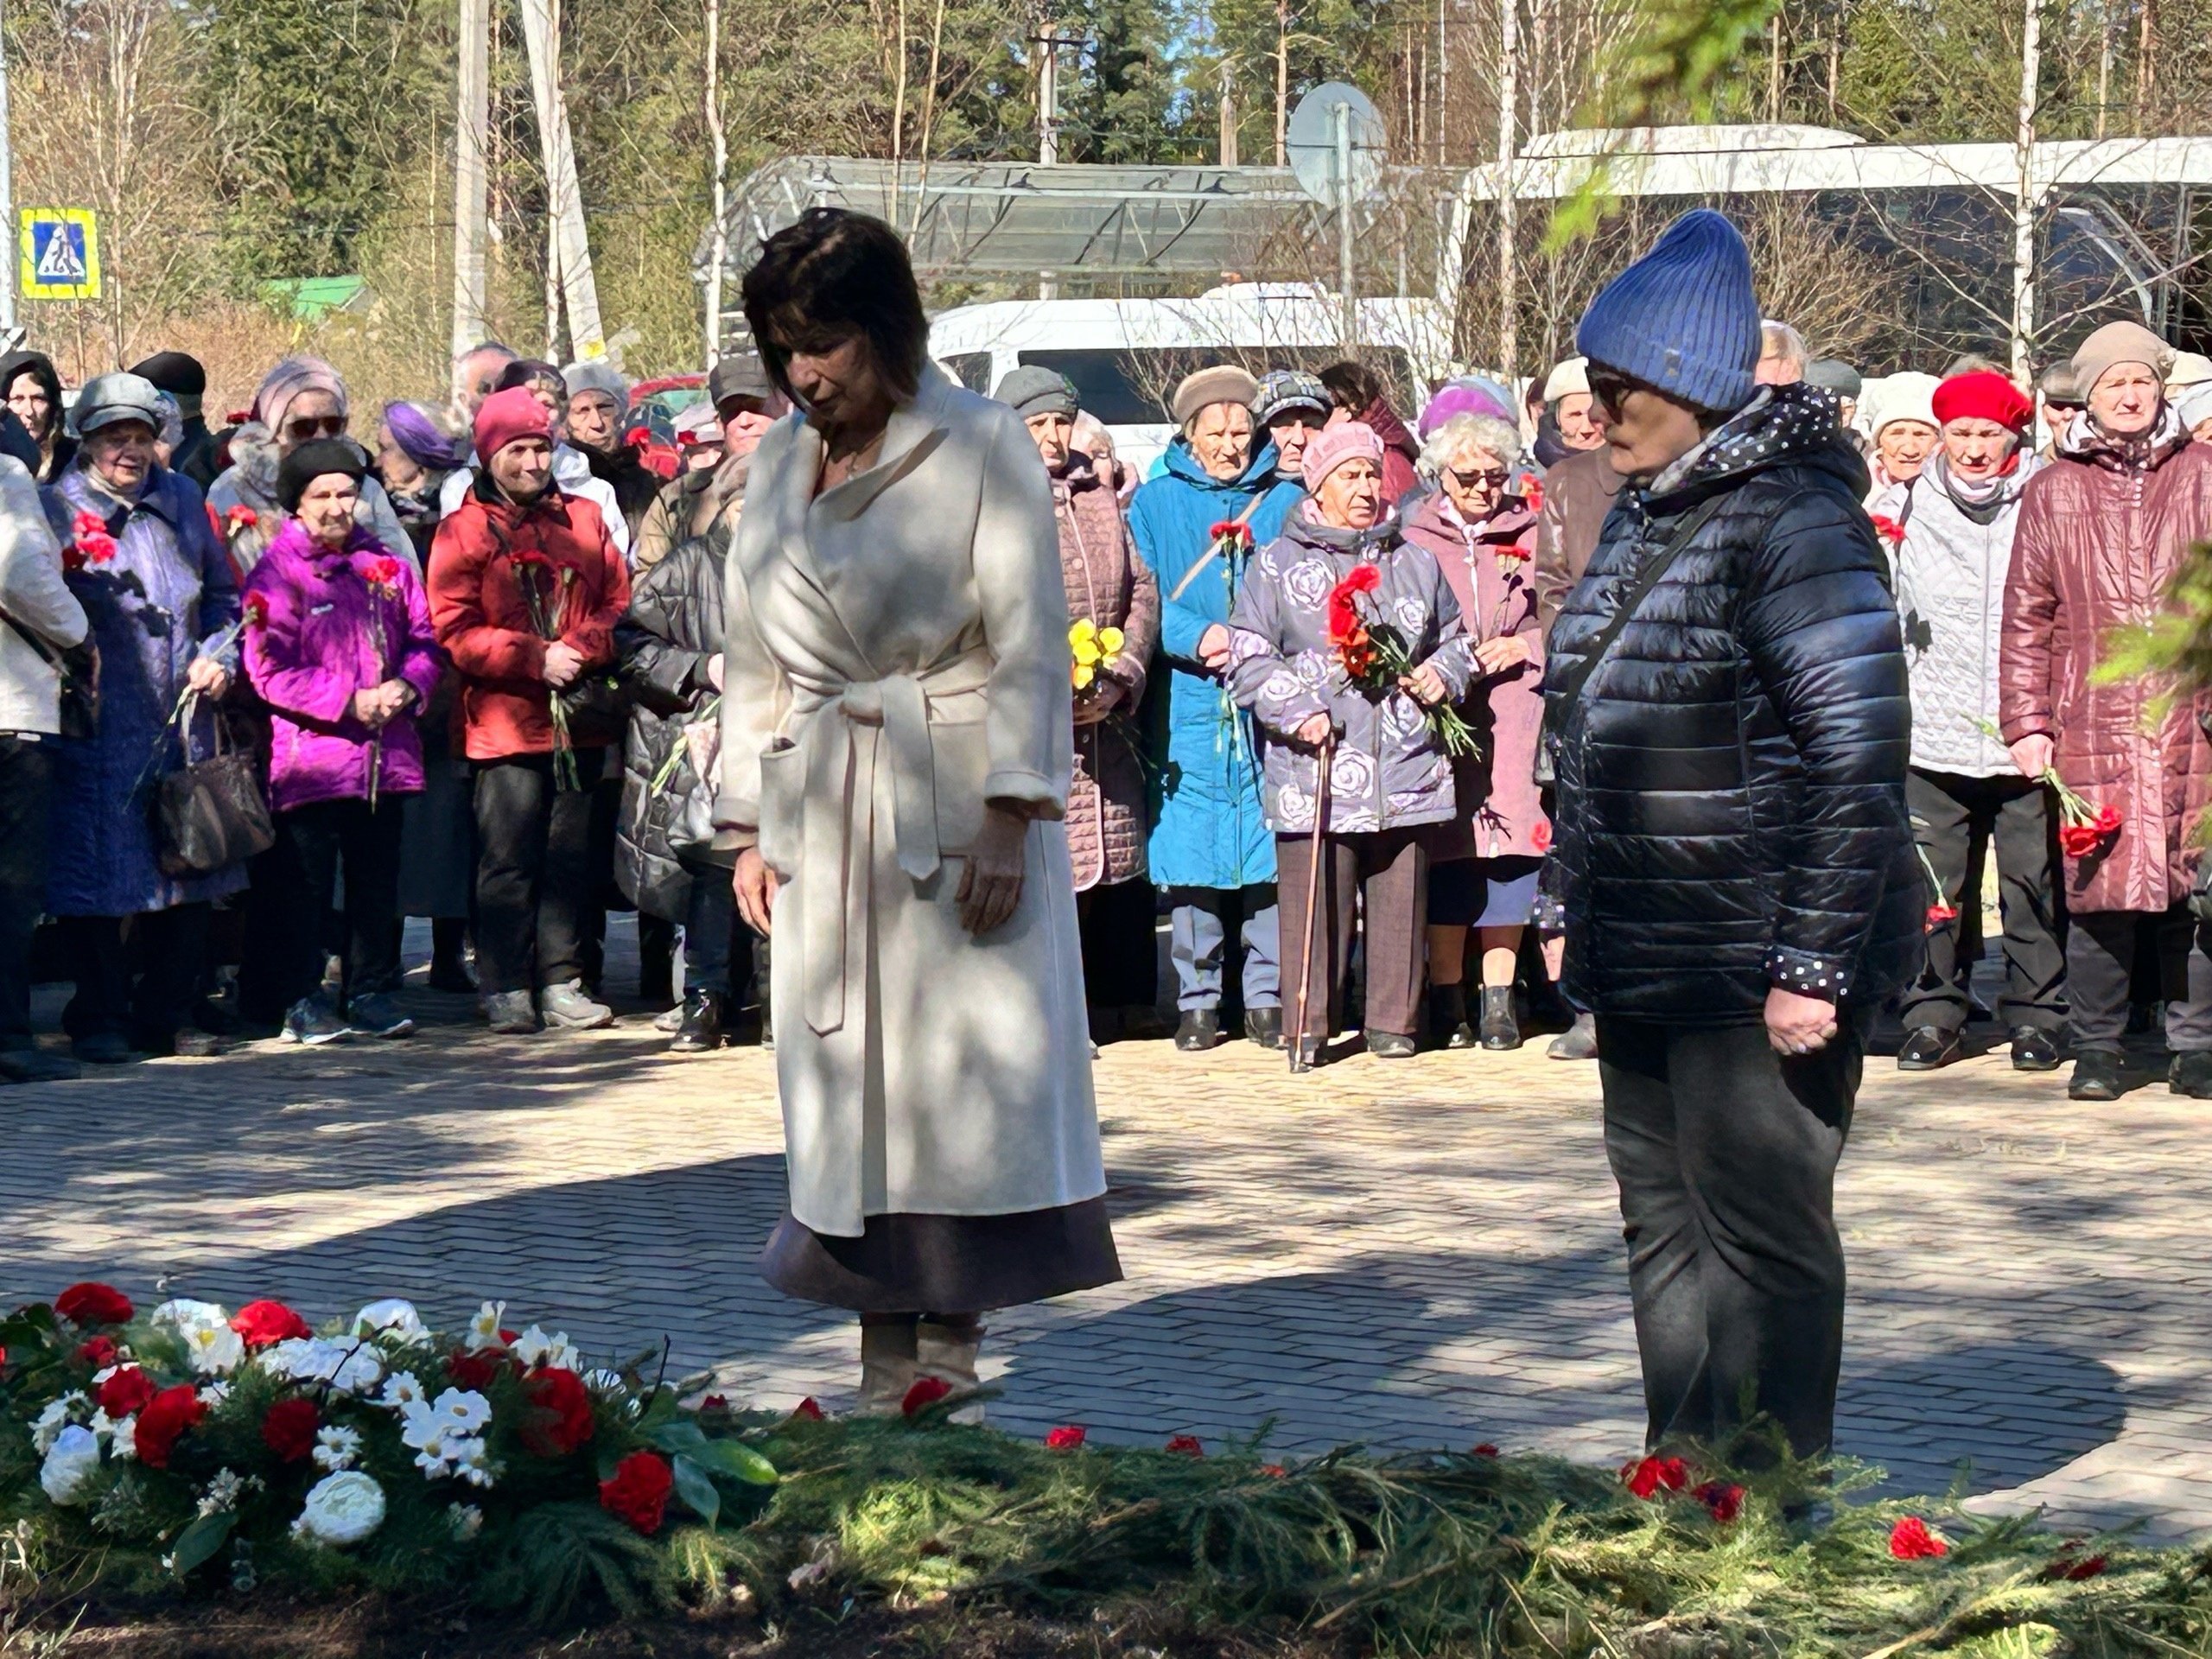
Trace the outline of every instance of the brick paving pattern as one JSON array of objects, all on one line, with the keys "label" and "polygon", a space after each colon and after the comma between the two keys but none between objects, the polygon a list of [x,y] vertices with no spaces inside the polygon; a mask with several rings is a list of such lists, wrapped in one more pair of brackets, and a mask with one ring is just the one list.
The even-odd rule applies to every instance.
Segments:
[{"label": "brick paving pattern", "polygon": [[[728,1392],[767,1405],[848,1396],[857,1365],[846,1319],[769,1291],[752,1263],[781,1205],[783,1174],[770,1058],[753,1048],[680,1059],[634,1011],[605,1033],[494,1039],[454,999],[409,994],[431,1027],[410,1042],[301,1052],[264,1043],[216,1060],[151,1062],[67,1084],[0,1091],[10,1132],[0,1181],[0,1298],[48,1296],[74,1276],[110,1275],[136,1295],[282,1296],[321,1320],[378,1295],[404,1294],[449,1325],[491,1296],[613,1358],[666,1338],[677,1370],[712,1369]],[[1301,1079],[1241,1042],[1198,1059],[1156,1042],[1109,1046],[1096,1069],[1125,1283],[994,1318],[987,1371],[1004,1390],[993,1421],[1019,1433],[1079,1421],[1103,1438],[1253,1435],[1293,1453],[1347,1441],[1408,1447],[1491,1441],[1611,1463],[1635,1451],[1642,1418],[1616,1209],[1602,1149],[1594,1068],[1517,1055],[1436,1054],[1389,1065],[1361,1057]],[[2171,1099],[2144,1057],[2137,1090],[2114,1106],[2069,1104],[2059,1076],[2016,1077],[1998,1056],[1916,1078],[1873,1059],[1842,1173],[1839,1209],[1853,1274],[1840,1442],[1908,1491],[1942,1491],[1963,1467],[1982,1508],[2048,1507],[2069,1525],[2139,1520],[2157,1537],[2212,1529],[2212,1274],[2198,1220],[2212,1205],[2201,1105]]]}]

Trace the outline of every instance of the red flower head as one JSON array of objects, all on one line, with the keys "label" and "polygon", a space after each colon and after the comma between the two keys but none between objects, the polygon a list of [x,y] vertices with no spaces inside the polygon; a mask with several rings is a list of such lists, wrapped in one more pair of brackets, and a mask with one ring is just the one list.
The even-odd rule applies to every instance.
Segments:
[{"label": "red flower head", "polygon": [[2116,835],[2124,824],[2124,816],[2118,808],[2107,804],[2098,810],[2093,826],[2101,836]]},{"label": "red flower head", "polygon": [[1623,1479],[1631,1493],[1640,1499],[1652,1499],[1662,1491],[1679,1492],[1688,1488],[1689,1473],[1686,1462],[1678,1457],[1648,1456],[1623,1468]]},{"label": "red flower head", "polygon": [[1539,854],[1548,853],[1553,843],[1553,828],[1548,819],[1539,819],[1530,833],[1531,844]]},{"label": "red flower head", "polygon": [[247,594],[243,602],[244,618],[248,626],[257,628],[266,628],[268,619],[268,605],[265,598],[261,593]]},{"label": "red flower head", "polygon": [[397,560],[388,555],[367,560],[360,568],[360,573],[365,582],[372,587],[390,588],[396,586],[399,579],[401,567]]},{"label": "red flower head", "polygon": [[138,1459],[151,1468],[167,1469],[172,1452],[181,1434],[204,1420],[208,1408],[190,1385],[179,1385],[158,1392],[139,1414],[136,1433],[136,1447]]},{"label": "red flower head", "polygon": [[1933,1532],[1920,1516],[1905,1516],[1895,1523],[1889,1542],[1889,1550],[1893,1558],[1903,1560],[1942,1558],[1948,1554],[1949,1546],[1940,1535]]},{"label": "red flower head", "polygon": [[87,1281],[69,1286],[56,1297],[54,1306],[57,1313],[79,1326],[124,1325],[134,1316],[134,1306],[122,1293],[104,1283]]},{"label": "red flower head", "polygon": [[950,1384],[940,1377],[925,1375],[918,1377],[904,1395],[901,1404],[902,1414],[911,1418],[950,1395],[952,1391]]},{"label": "red flower head", "polygon": [[1527,507],[1532,512],[1541,512],[1546,497],[1541,480],[1531,477],[1524,484],[1521,493]]},{"label": "red flower head", "polygon": [[1281,1479],[1287,1478],[1287,1471],[1285,1466],[1278,1464],[1267,1464],[1261,1465],[1260,1473],[1271,1478]]},{"label": "red flower head", "polygon": [[810,1395],[804,1398],[794,1409],[791,1415],[794,1419],[812,1421],[824,1421],[824,1413],[816,1398]]},{"label": "red flower head", "polygon": [[97,1370],[113,1364],[118,1351],[118,1344],[110,1338],[104,1336],[93,1336],[79,1345],[75,1353],[75,1358]]},{"label": "red flower head", "polygon": [[1187,1434],[1179,1434],[1170,1439],[1165,1448],[1168,1452],[1196,1458],[1203,1458],[1205,1454],[1203,1444],[1198,1437]]},{"label": "red flower head", "polygon": [[229,508],[225,518],[226,530],[233,532],[241,528],[252,528],[258,525],[258,515],[255,509],[242,504],[237,504]]},{"label": "red flower head", "polygon": [[266,1414],[262,1427],[262,1438],[272,1452],[283,1462],[291,1463],[306,1460],[314,1448],[321,1423],[320,1414],[313,1400],[295,1395],[275,1402]]},{"label": "red flower head", "polygon": [[531,1372],[524,1380],[523,1390],[533,1408],[532,1420],[522,1431],[525,1446],[542,1457],[565,1456],[594,1436],[594,1426],[589,1394],[578,1374],[563,1368],[548,1367]]},{"label": "red flower head", "polygon": [[2043,1574],[2044,1579],[2082,1581],[2102,1574],[2108,1564],[2107,1557],[2102,1554],[2083,1557],[2076,1554],[2083,1546],[2083,1540],[2073,1539],[2063,1542],[2056,1557]]},{"label": "red flower head", "polygon": [[1704,1505],[1716,1522],[1725,1524],[1734,1522],[1740,1514],[1746,1491],[1742,1485],[1711,1480],[1694,1489],[1693,1496]]},{"label": "red flower head", "polygon": [[1217,543],[1226,539],[1248,549],[1252,543],[1253,538],[1249,524],[1236,519],[1230,519],[1217,522],[1211,525],[1209,531],[1210,540]]},{"label": "red flower head", "polygon": [[1480,1457],[1496,1459],[1502,1456],[1501,1449],[1496,1443],[1484,1442],[1472,1446],[1472,1454]]},{"label": "red flower head", "polygon": [[511,554],[511,563],[518,568],[537,568],[550,570],[554,563],[545,552],[536,549],[522,549]]},{"label": "red flower head", "polygon": [[2062,852],[2069,857],[2081,858],[2096,854],[2105,836],[2094,823],[2063,823],[2058,833]]},{"label": "red flower head", "polygon": [[1878,537],[1894,546],[1901,543],[1905,533],[1904,526],[1894,519],[1884,515],[1875,514],[1870,516]]},{"label": "red flower head", "polygon": [[249,1350],[258,1350],[288,1339],[303,1339],[310,1337],[313,1331],[302,1317],[285,1305],[273,1300],[263,1300],[248,1303],[231,1317],[230,1325]]},{"label": "red flower head", "polygon": [[113,560],[118,550],[115,537],[108,531],[105,522],[100,516],[88,510],[79,510],[73,518],[72,527],[73,545],[81,564],[103,564]]},{"label": "red flower head", "polygon": [[111,1419],[118,1421],[143,1408],[159,1393],[155,1382],[141,1367],[134,1364],[121,1367],[93,1389],[94,1403]]},{"label": "red flower head", "polygon": [[1939,902],[1929,906],[1925,914],[1924,931],[1932,932],[1940,926],[1956,920],[1960,913],[1956,906]]},{"label": "red flower head", "polygon": [[1528,562],[1533,559],[1534,547],[1525,541],[1498,544],[1493,550],[1501,560],[1521,562]]},{"label": "red flower head", "polygon": [[600,1504],[643,1535],[651,1535],[659,1531],[672,1488],[672,1471],[668,1462],[653,1452],[640,1450],[624,1458],[617,1465],[613,1477],[599,1484]]},{"label": "red flower head", "polygon": [[451,1355],[447,1363],[447,1370],[454,1386],[482,1393],[495,1381],[508,1358],[504,1351],[493,1349]]},{"label": "red flower head", "polygon": [[1080,1426],[1061,1426],[1050,1430],[1045,1439],[1045,1444],[1048,1450],[1063,1451],[1078,1449],[1085,1443],[1087,1430]]}]

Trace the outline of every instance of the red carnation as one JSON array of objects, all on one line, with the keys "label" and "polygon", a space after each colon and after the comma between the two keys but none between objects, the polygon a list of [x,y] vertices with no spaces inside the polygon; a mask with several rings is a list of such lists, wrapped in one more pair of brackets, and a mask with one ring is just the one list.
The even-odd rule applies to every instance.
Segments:
[{"label": "red carnation", "polygon": [[250,506],[240,504],[231,506],[226,515],[226,525],[232,531],[242,527],[250,528],[258,524],[258,513]]},{"label": "red carnation", "polygon": [[1217,542],[1227,538],[1244,546],[1250,546],[1252,540],[1252,533],[1248,524],[1236,519],[1230,519],[1217,522],[1211,525],[1209,531],[1210,540]]},{"label": "red carnation", "polygon": [[1956,906],[1939,902],[1929,906],[1925,915],[1924,931],[1931,932],[1940,926],[1956,920],[1960,913]]},{"label": "red carnation", "polygon": [[2113,836],[2117,834],[2124,823],[2124,815],[2115,807],[2108,804],[2099,809],[2093,826],[2101,836]]},{"label": "red carnation", "polygon": [[451,1355],[447,1363],[448,1374],[455,1385],[465,1389],[483,1392],[495,1382],[506,1357],[502,1350],[486,1350]]},{"label": "red carnation", "polygon": [[151,1377],[139,1366],[134,1364],[120,1367],[93,1389],[94,1402],[109,1418],[118,1421],[140,1410],[156,1396],[158,1390]]},{"label": "red carnation", "polygon": [[1746,1490],[1741,1485],[1717,1481],[1710,1481],[1698,1486],[1692,1495],[1704,1505],[1715,1521],[1725,1524],[1734,1522],[1740,1513]]},{"label": "red carnation", "polygon": [[288,1339],[305,1339],[312,1335],[311,1328],[300,1314],[280,1302],[263,1299],[245,1305],[231,1319],[230,1325],[249,1350],[258,1350]]},{"label": "red carnation", "polygon": [[134,1316],[134,1306],[124,1294],[104,1283],[87,1281],[71,1285],[56,1297],[54,1306],[57,1313],[79,1326],[124,1325]]},{"label": "red carnation", "polygon": [[1622,1476],[1630,1491],[1639,1499],[1651,1499],[1662,1490],[1678,1492],[1688,1488],[1689,1472],[1686,1462],[1679,1457],[1648,1456],[1624,1467]]},{"label": "red carnation", "polygon": [[511,554],[511,563],[517,567],[543,568],[549,570],[552,569],[552,561],[547,554],[537,549],[523,549]]},{"label": "red carnation", "polygon": [[2060,827],[2059,836],[2062,851],[2067,855],[2077,858],[2089,856],[2096,852],[2104,837],[2095,823],[2064,823]]},{"label": "red carnation", "polygon": [[1894,545],[1901,543],[1905,533],[1904,527],[1896,520],[1884,515],[1875,514],[1870,516],[1874,529],[1880,538]]},{"label": "red carnation", "polygon": [[[811,1421],[823,1421],[825,1414],[817,1400],[810,1395],[803,1399],[791,1413],[792,1418]],[[715,1402],[711,1396],[707,1404],[711,1408]]]},{"label": "red carnation", "polygon": [[952,1392],[950,1384],[943,1379],[933,1376],[921,1376],[912,1383],[902,1399],[901,1410],[904,1416],[912,1417],[946,1397]]},{"label": "red carnation", "polygon": [[249,626],[257,628],[265,628],[269,615],[267,601],[261,594],[247,594],[243,602],[244,619]]},{"label": "red carnation", "polygon": [[101,1335],[88,1338],[76,1350],[75,1358],[98,1370],[113,1364],[119,1351],[117,1344],[110,1338]]},{"label": "red carnation", "polygon": [[1499,544],[1494,550],[1500,559],[1518,562],[1532,561],[1534,550],[1533,546],[1524,542]]},{"label": "red carnation", "polygon": [[1085,1443],[1087,1431],[1084,1427],[1069,1425],[1054,1427],[1046,1435],[1045,1443],[1047,1449],[1060,1451],[1078,1449]]},{"label": "red carnation", "polygon": [[534,1409],[531,1421],[523,1430],[524,1443],[540,1456],[564,1456],[593,1437],[594,1427],[589,1394],[578,1374],[564,1368],[547,1367],[531,1373],[524,1380],[523,1390]]},{"label": "red carnation", "polygon": [[1203,1444],[1198,1437],[1187,1434],[1179,1434],[1170,1439],[1165,1448],[1168,1452],[1196,1458],[1203,1458],[1205,1454]]},{"label": "red carnation", "polygon": [[2082,1581],[2102,1574],[2108,1564],[2107,1557],[2102,1554],[2082,1557],[2075,1553],[2083,1547],[2083,1540],[2071,1539],[2062,1543],[2056,1556],[2043,1574],[2044,1579]]},{"label": "red carnation", "polygon": [[1532,830],[1530,836],[1530,842],[1538,854],[1548,853],[1553,841],[1553,828],[1548,819],[1540,819]]},{"label": "red carnation", "polygon": [[1501,1448],[1495,1443],[1484,1442],[1477,1444],[1472,1449],[1473,1455],[1493,1459],[1502,1456]]},{"label": "red carnation", "polygon": [[613,1478],[600,1483],[600,1504],[645,1535],[653,1535],[660,1529],[673,1483],[671,1465],[654,1452],[640,1451],[621,1459]]},{"label": "red carnation", "polygon": [[135,1440],[137,1459],[149,1467],[167,1469],[174,1446],[185,1431],[203,1421],[208,1409],[190,1385],[180,1385],[159,1391],[139,1414]]},{"label": "red carnation", "polygon": [[361,569],[361,574],[366,582],[372,586],[390,588],[396,585],[399,579],[400,565],[397,559],[385,556],[368,560]]},{"label": "red carnation", "polygon": [[1524,484],[1521,493],[1526,507],[1532,512],[1538,512],[1541,511],[1545,497],[1544,488],[1541,480],[1531,477]]},{"label": "red carnation", "polygon": [[314,1448],[321,1422],[319,1412],[313,1400],[295,1395],[275,1402],[265,1415],[262,1427],[263,1440],[283,1463],[299,1462],[307,1459]]},{"label": "red carnation", "polygon": [[1923,1520],[1917,1516],[1905,1516],[1895,1524],[1889,1542],[1889,1550],[1893,1558],[1902,1560],[1942,1558],[1948,1554],[1949,1546],[1942,1537],[1930,1530]]},{"label": "red carnation", "polygon": [[105,518],[88,510],[79,510],[73,518],[72,529],[73,546],[79,557],[79,563],[102,564],[113,560],[118,550],[117,541],[109,531]]}]

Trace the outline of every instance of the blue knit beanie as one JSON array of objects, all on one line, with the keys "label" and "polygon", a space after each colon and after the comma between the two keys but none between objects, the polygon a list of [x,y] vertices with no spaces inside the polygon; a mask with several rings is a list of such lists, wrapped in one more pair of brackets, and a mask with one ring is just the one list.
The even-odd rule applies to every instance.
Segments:
[{"label": "blue knit beanie", "polygon": [[1754,370],[1761,352],[1761,312],[1755,297],[1749,251],[1732,223],[1718,212],[1698,208],[1677,219],[1643,257],[1625,269],[1596,296],[1576,329],[1576,346],[1584,356],[1702,409],[1732,412],[1749,402],[1755,391]]}]

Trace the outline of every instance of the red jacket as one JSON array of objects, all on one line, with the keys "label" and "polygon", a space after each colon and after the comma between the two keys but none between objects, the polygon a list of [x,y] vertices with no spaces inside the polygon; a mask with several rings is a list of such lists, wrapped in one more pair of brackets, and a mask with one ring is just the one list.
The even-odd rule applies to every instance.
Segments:
[{"label": "red jacket", "polygon": [[[430,553],[428,587],[432,626],[459,674],[467,756],[480,761],[553,751],[549,689],[543,677],[548,640],[536,626],[520,581],[526,568],[553,632],[583,657],[588,666],[603,667],[613,662],[613,628],[629,606],[630,575],[594,504],[552,487],[527,509],[486,497],[489,481],[480,478],[462,505],[439,524]],[[592,747],[593,739],[580,733],[577,747]]]}]

